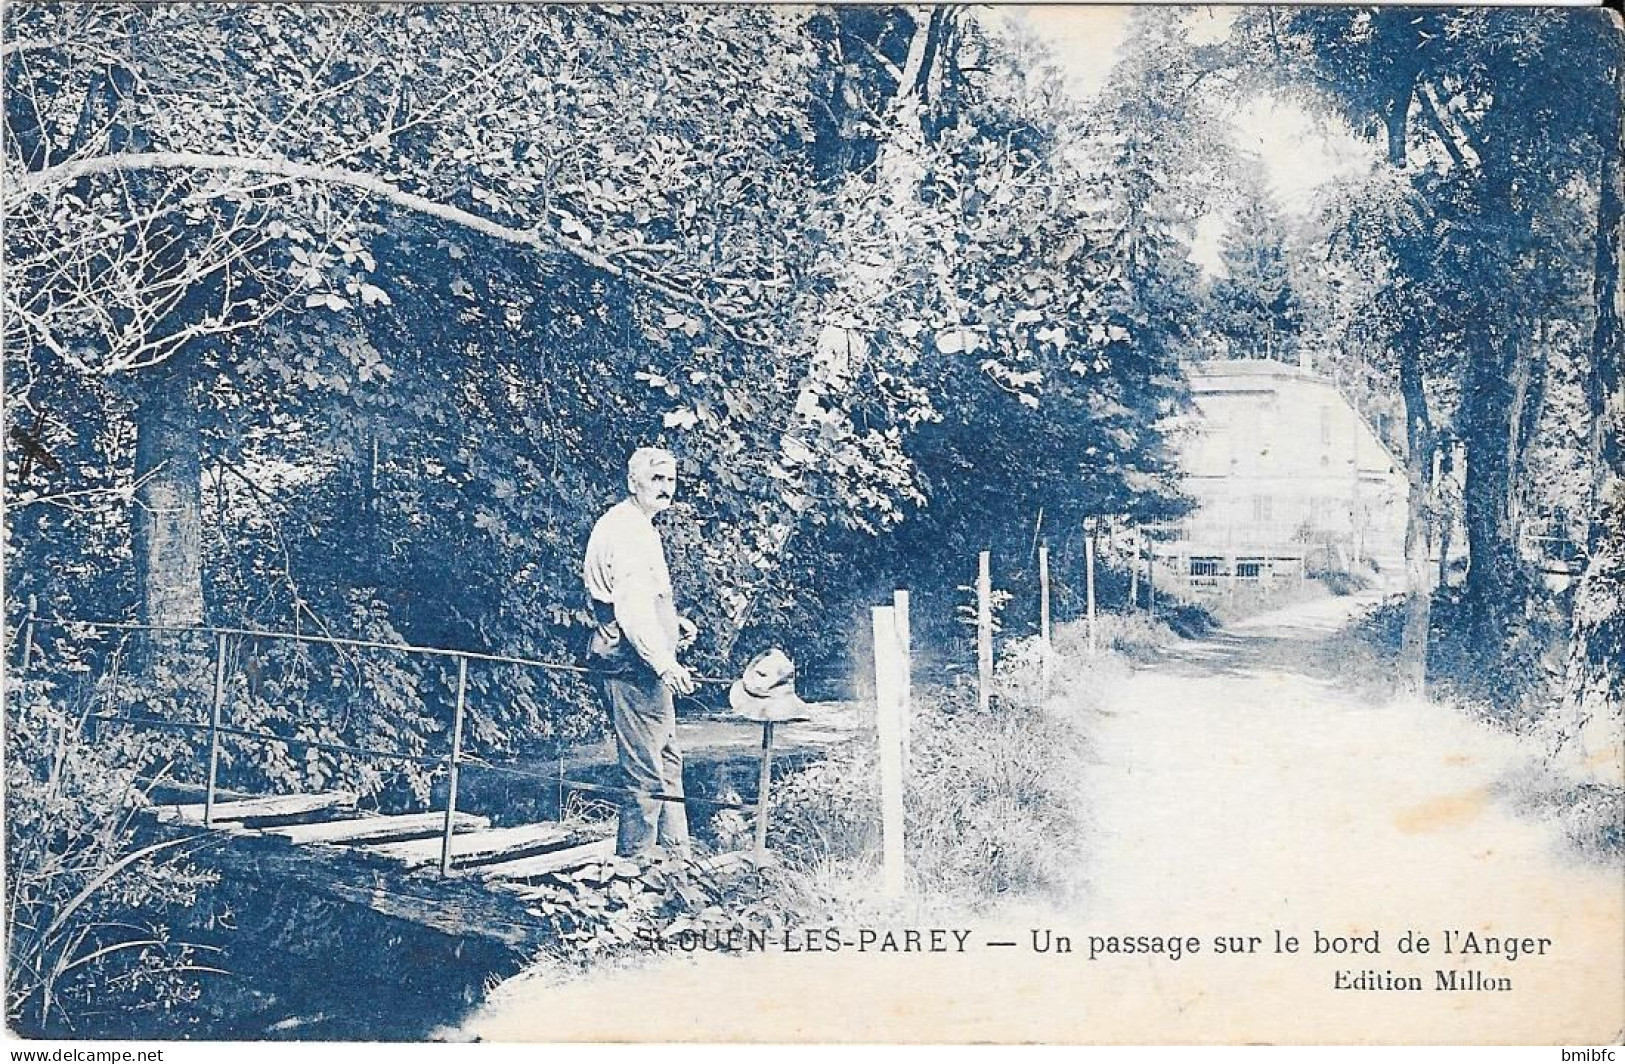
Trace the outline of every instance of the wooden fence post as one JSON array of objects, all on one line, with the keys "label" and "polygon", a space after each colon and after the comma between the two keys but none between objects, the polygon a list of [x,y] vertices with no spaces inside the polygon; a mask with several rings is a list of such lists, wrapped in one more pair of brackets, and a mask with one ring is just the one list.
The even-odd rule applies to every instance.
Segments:
[{"label": "wooden fence post", "polygon": [[1084,540],[1086,560],[1086,604],[1088,631],[1088,652],[1091,657],[1096,656],[1098,648],[1096,602],[1095,587],[1095,534],[1098,522],[1093,518],[1086,518],[1084,524]]},{"label": "wooden fence post", "polygon": [[1137,528],[1134,533],[1133,555],[1130,567],[1130,585],[1128,599],[1128,612],[1137,612],[1139,608],[1139,594],[1140,570],[1142,547]]},{"label": "wooden fence post", "polygon": [[904,668],[901,662],[899,633],[893,607],[874,607],[872,613],[874,645],[877,712],[877,733],[881,779],[883,890],[885,896],[894,898],[903,895],[905,882],[904,813],[901,734],[902,682]]},{"label": "wooden fence post", "polygon": [[1147,551],[1147,579],[1148,613],[1153,620],[1156,616],[1156,590],[1154,566],[1155,562],[1154,548],[1148,544]]},{"label": "wooden fence post", "polygon": [[1041,677],[1046,694],[1051,680],[1052,668],[1051,596],[1050,587],[1049,556],[1047,545],[1038,548],[1039,583],[1040,587],[1040,629],[1042,660],[1041,665]]},{"label": "wooden fence post", "polygon": [[977,586],[978,705],[985,712],[990,706],[993,666],[990,560],[990,552],[982,551],[979,555],[979,564]]},{"label": "wooden fence post", "polygon": [[893,599],[894,622],[900,651],[901,685],[901,744],[903,772],[906,778],[910,755],[910,740],[912,713],[912,687],[910,605],[910,596],[907,590],[895,589]]},{"label": "wooden fence post", "polygon": [[452,737],[452,747],[449,762],[449,784],[447,806],[443,831],[440,865],[440,874],[444,877],[450,874],[452,862],[452,841],[455,821],[458,789],[458,780],[466,700],[467,658],[459,653],[457,657],[458,671]]}]

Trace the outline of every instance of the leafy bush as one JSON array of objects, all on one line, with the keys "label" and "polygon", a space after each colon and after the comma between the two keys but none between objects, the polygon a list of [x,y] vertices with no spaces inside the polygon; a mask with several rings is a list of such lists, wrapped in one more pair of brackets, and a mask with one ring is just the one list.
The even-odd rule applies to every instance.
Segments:
[{"label": "leafy bush", "polygon": [[1310,578],[1322,584],[1335,596],[1348,596],[1371,588],[1374,584],[1372,578],[1365,573],[1336,569],[1331,569],[1310,573]]},{"label": "leafy bush", "polygon": [[6,749],[7,1019],[18,1031],[43,1036],[85,1035],[114,1030],[135,1011],[168,1014],[200,994],[199,975],[209,969],[201,947],[174,940],[166,914],[190,908],[215,877],[188,860],[197,839],[139,841],[134,816],[147,797],[137,780],[143,771],[160,776],[181,747],[170,737],[111,730],[93,745],[83,738],[84,704],[76,714],[63,708],[71,702],[49,682],[34,680],[13,689],[8,708]]},{"label": "leafy bush", "polygon": [[[1167,616],[1152,617],[1145,612],[1125,613],[1103,612],[1097,615],[1097,644],[1100,650],[1114,652],[1131,659],[1143,658],[1177,641],[1180,637]],[[1058,625],[1053,636],[1057,657],[1082,661],[1086,656],[1088,641],[1087,621]]]}]

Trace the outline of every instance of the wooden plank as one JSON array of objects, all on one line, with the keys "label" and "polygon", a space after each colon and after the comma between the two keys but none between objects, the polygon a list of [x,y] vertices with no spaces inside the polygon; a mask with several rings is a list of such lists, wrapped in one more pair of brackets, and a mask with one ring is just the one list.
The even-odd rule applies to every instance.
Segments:
[{"label": "wooden plank", "polygon": [[336,899],[369,908],[384,915],[427,927],[441,933],[456,936],[478,934],[510,947],[525,945],[534,939],[525,927],[512,920],[492,920],[489,907],[470,900],[424,895],[386,885],[361,885],[338,881],[318,885],[317,889]]},{"label": "wooden plank", "polygon": [[[369,816],[353,819],[271,827],[263,829],[264,833],[283,836],[296,844],[327,843],[359,844],[369,842],[403,841],[411,837],[439,836],[444,826],[444,813],[436,812],[399,815]],[[459,812],[456,821],[457,830],[470,831],[488,828],[490,824],[488,817]]]},{"label": "wooden plank", "polygon": [[[549,822],[475,831],[452,836],[451,853],[454,860],[470,861],[497,858],[507,852],[528,850],[565,840],[577,833],[578,828]],[[443,840],[439,836],[426,839],[366,846],[368,852],[401,861],[410,866],[438,862],[441,856]]]},{"label": "wooden plank", "polygon": [[[229,838],[221,831],[204,836],[215,843],[207,852],[210,867],[227,880],[265,893],[267,898],[314,896],[362,906],[379,914],[437,932],[454,941],[474,938],[511,950],[516,961],[554,940],[552,930],[527,913],[520,898],[492,890],[489,884],[467,877],[440,878],[431,868],[408,870],[392,862],[364,862],[356,858],[365,850],[316,845],[294,846],[281,837],[257,836]],[[158,838],[196,836],[196,828],[170,824],[152,826]],[[340,913],[333,917],[342,923],[356,914]]]},{"label": "wooden plank", "polygon": [[616,840],[612,837],[606,837],[585,844],[558,851],[491,865],[480,870],[485,879],[505,878],[509,879],[528,878],[565,871],[587,864],[613,858]]},{"label": "wooden plank", "polygon": [[[356,803],[356,795],[346,792],[327,792],[318,794],[303,794],[263,797],[215,804],[211,813],[215,823],[306,814],[328,809],[353,808]],[[154,814],[160,823],[175,823],[200,826],[204,819],[205,805],[200,803],[154,807]]]},{"label": "wooden plank", "polygon": [[384,873],[340,856],[344,851],[318,846],[290,847],[278,840],[274,840],[280,849],[265,850],[248,844],[234,844],[221,858],[223,873],[247,877],[284,889],[290,885],[418,925],[455,938],[475,936],[523,951],[547,942],[549,932],[526,915],[519,900],[492,892],[485,884],[415,872]]}]

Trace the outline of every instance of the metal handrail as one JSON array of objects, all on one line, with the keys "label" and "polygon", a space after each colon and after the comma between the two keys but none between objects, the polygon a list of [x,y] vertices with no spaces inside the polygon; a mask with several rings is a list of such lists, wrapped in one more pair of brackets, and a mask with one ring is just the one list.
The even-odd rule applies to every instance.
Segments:
[{"label": "metal handrail", "polygon": [[[191,632],[292,641],[423,654],[568,672],[580,675],[608,677],[617,674],[576,664],[547,661],[519,656],[412,644],[329,636],[323,636],[230,626],[192,625],[169,625],[60,618],[31,614],[24,618],[24,625],[42,621],[64,627],[73,625],[118,631]],[[712,685],[732,684],[732,679],[697,674],[692,676],[695,682]]]},{"label": "metal handrail", "polygon": [[[66,628],[77,626],[106,631],[204,633],[215,636],[216,652],[210,721],[206,724],[138,717],[99,714],[92,718],[208,732],[210,739],[203,826],[213,827],[216,800],[221,736],[228,735],[355,754],[359,756],[448,765],[449,785],[439,868],[443,877],[451,873],[451,843],[454,829],[460,762],[467,760],[490,764],[461,751],[466,707],[468,661],[477,661],[537,668],[586,676],[611,676],[616,674],[579,665],[515,656],[411,644],[285,632],[233,626],[173,625],[49,617],[31,613],[23,619],[23,673],[29,669],[35,625],[48,624]],[[280,640],[446,657],[458,663],[450,753],[437,756],[407,754],[283,736],[231,727],[222,722],[225,692],[226,637]],[[563,779],[562,754],[558,782],[562,793],[563,788],[617,791],[625,790]],[[695,675],[696,683],[729,684],[728,679]],[[719,806],[741,808],[737,803],[715,802]],[[683,800],[661,794],[660,800]]]},{"label": "metal handrail", "polygon": [[24,619],[24,623],[45,622],[65,627],[80,626],[115,631],[189,632],[281,640],[370,649],[378,649],[524,666],[596,676],[598,671],[585,666],[514,656],[412,644],[287,632],[231,626],[193,625],[173,625],[61,618],[30,615]]}]

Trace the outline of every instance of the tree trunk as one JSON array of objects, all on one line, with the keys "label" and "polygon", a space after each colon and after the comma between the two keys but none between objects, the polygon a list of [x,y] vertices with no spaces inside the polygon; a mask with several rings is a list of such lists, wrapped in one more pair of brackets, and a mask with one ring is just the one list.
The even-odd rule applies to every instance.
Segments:
[{"label": "tree trunk", "polygon": [[1404,555],[1406,574],[1404,619],[1397,673],[1400,692],[1419,697],[1425,693],[1427,653],[1432,591],[1429,580],[1427,547],[1430,512],[1431,475],[1435,443],[1425,395],[1419,350],[1414,342],[1407,342],[1399,358],[1401,394],[1406,424],[1407,519],[1404,540]]},{"label": "tree trunk", "polygon": [[1385,90],[1377,102],[1377,108],[1385,128],[1388,163],[1397,170],[1405,170],[1408,159],[1409,114],[1422,68],[1420,19],[1411,12],[1401,9],[1379,10],[1374,17],[1379,24],[1378,33],[1393,63],[1387,72]]},{"label": "tree trunk", "polygon": [[138,403],[135,469],[136,490],[132,529],[141,621],[153,625],[182,626],[201,624],[203,617],[201,538],[201,497],[198,412],[187,383],[189,359],[177,356],[143,375]]},{"label": "tree trunk", "polygon": [[1625,474],[1625,388],[1621,378],[1621,349],[1625,344],[1625,263],[1620,256],[1625,237],[1625,122],[1625,100],[1621,93],[1621,70],[1617,59],[1614,71],[1615,111],[1600,140],[1600,182],[1594,287],[1596,312],[1590,369],[1584,383],[1592,424],[1590,447],[1592,459],[1591,514],[1587,542],[1598,547],[1619,529],[1609,517],[1616,517],[1620,501],[1615,495]]},{"label": "tree trunk", "polygon": [[1544,320],[1538,320],[1534,329],[1535,347],[1521,353],[1516,360],[1513,373],[1514,390],[1513,411],[1509,426],[1509,463],[1515,488],[1511,496],[1509,519],[1515,542],[1525,525],[1525,504],[1527,491],[1515,489],[1528,483],[1528,450],[1534,441],[1545,406],[1548,371],[1547,335]]},{"label": "tree trunk", "polygon": [[1451,585],[1449,555],[1453,545],[1452,534],[1453,516],[1448,510],[1438,509],[1435,515],[1439,556],[1436,587],[1447,588]]},{"label": "tree trunk", "polygon": [[[1428,530],[1434,435],[1427,407],[1419,341],[1410,329],[1400,337],[1399,375],[1406,422],[1407,521],[1404,538],[1405,582],[1405,606],[1397,673],[1399,691],[1420,697],[1425,691],[1432,590],[1428,578]],[[1376,16],[1394,39],[1395,66],[1389,71],[1389,87],[1378,108],[1386,133],[1387,161],[1396,171],[1404,171],[1408,164],[1409,113],[1421,71],[1416,23],[1407,13],[1381,12]]]},{"label": "tree trunk", "polygon": [[1470,344],[1461,404],[1461,419],[1468,452],[1463,489],[1463,514],[1469,553],[1469,566],[1463,590],[1465,635],[1473,656],[1487,665],[1497,660],[1506,635],[1510,604],[1522,601],[1520,563],[1512,540],[1510,496],[1512,484],[1510,419],[1513,415],[1514,391],[1505,371],[1505,360],[1480,323],[1475,329],[1477,342]]},{"label": "tree trunk", "polygon": [[1625,146],[1625,109],[1620,98],[1620,67],[1614,69],[1615,108],[1600,138],[1600,184],[1595,291],[1596,312],[1591,365],[1584,384],[1592,423],[1591,453],[1593,474],[1586,569],[1576,592],[1559,738],[1578,775],[1617,786],[1625,781],[1625,631],[1625,458],[1620,437],[1625,431],[1625,391],[1621,379],[1621,347],[1625,342],[1625,278],[1620,249],[1625,237],[1625,170],[1620,153]]},{"label": "tree trunk", "polygon": [[[139,617],[143,624],[180,628],[203,623],[202,560],[202,499],[198,411],[189,386],[194,358],[182,350],[135,378],[136,432],[131,528]],[[139,644],[135,659],[138,670],[146,675],[150,693],[160,699],[174,693],[195,697],[206,673],[197,637],[170,632],[152,632]],[[141,152],[150,145],[149,135],[130,115],[137,82],[131,70],[117,66],[106,77],[104,105],[109,115],[109,145],[116,157]],[[130,208],[154,198],[152,175],[137,174],[128,182]],[[200,297],[192,292],[173,313],[183,316]],[[180,268],[182,262],[160,263],[161,267]]]},{"label": "tree trunk", "polygon": [[1583,779],[1600,781],[1616,787],[1625,782],[1625,707],[1620,698],[1625,686],[1625,503],[1616,504],[1611,533],[1594,549],[1576,591],[1563,711],[1558,731],[1559,750],[1570,773]]}]

